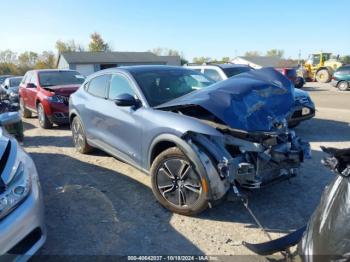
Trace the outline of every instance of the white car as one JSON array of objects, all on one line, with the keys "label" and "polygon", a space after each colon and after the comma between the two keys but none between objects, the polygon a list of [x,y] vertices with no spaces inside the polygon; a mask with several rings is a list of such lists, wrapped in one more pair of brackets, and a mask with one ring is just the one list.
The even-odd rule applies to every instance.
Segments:
[{"label": "white car", "polygon": [[194,65],[188,64],[190,65],[186,65],[187,68],[200,72],[204,74],[208,77],[216,82],[220,81],[225,80],[233,76],[252,70],[251,66],[239,64],[232,64],[228,63],[226,64],[212,64]]}]

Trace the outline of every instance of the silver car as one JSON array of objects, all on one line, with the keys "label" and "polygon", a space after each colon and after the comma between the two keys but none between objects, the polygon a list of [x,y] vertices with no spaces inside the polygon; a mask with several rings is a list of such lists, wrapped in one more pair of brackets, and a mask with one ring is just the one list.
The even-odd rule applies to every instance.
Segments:
[{"label": "silver car", "polygon": [[70,118],[74,145],[80,153],[87,153],[94,147],[101,149],[132,165],[150,175],[154,195],[163,206],[174,212],[186,215],[197,214],[226,195],[229,189],[239,187],[257,189],[274,181],[294,177],[304,158],[310,155],[309,144],[300,140],[293,130],[288,129],[286,119],[293,113],[294,91],[291,82],[273,69],[264,69],[251,71],[215,84],[203,74],[181,67],[157,66],[131,66],[99,71],[89,76],[83,85],[69,98]]},{"label": "silver car", "polygon": [[[43,201],[39,179],[35,165],[30,157],[21,147],[14,138],[8,135],[4,129],[0,127],[0,255],[1,258],[16,259],[26,260],[36,252],[44,243],[46,239],[46,229],[44,223],[44,212]],[[3,126],[14,123],[19,120],[19,115],[16,111],[9,113],[0,114],[0,125]]]}]

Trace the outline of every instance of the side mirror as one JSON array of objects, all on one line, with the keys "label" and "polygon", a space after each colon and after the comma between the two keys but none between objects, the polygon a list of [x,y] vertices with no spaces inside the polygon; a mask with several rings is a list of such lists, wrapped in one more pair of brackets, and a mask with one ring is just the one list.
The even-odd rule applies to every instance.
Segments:
[{"label": "side mirror", "polygon": [[134,96],[125,93],[118,96],[114,99],[116,105],[119,106],[127,107],[134,106],[138,104],[138,102],[135,98]]},{"label": "side mirror", "polygon": [[36,88],[36,85],[32,83],[28,83],[26,86],[26,88]]},{"label": "side mirror", "polygon": [[6,85],[2,87],[4,87],[4,89],[8,89],[8,86]]},{"label": "side mirror", "polygon": [[8,112],[0,114],[0,126],[4,126],[17,123],[21,121],[21,118],[19,113],[17,112]]}]

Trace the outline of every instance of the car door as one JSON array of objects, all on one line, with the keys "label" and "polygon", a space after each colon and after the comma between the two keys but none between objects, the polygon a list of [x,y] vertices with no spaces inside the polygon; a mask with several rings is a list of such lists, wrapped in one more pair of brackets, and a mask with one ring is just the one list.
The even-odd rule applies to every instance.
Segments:
[{"label": "car door", "polygon": [[90,80],[83,87],[85,91],[84,93],[83,102],[79,106],[80,108],[79,113],[83,123],[88,140],[95,145],[101,147],[103,142],[105,139],[105,131],[103,128],[104,116],[100,113],[104,111],[99,108],[104,106],[104,103],[107,98],[107,91],[109,87],[109,83],[111,75],[109,74],[104,74],[95,77]]},{"label": "car door", "polygon": [[26,88],[26,95],[25,104],[28,109],[32,109],[34,112],[36,109],[36,97],[38,90],[38,84],[37,77],[35,72],[32,72],[29,78],[28,77],[28,82],[25,88]]},{"label": "car door", "polygon": [[115,103],[115,99],[122,94],[129,94],[137,98],[134,86],[127,76],[120,73],[116,73],[112,75],[108,92],[108,99],[104,101],[104,106],[100,109],[104,111],[100,113],[104,115],[104,120],[103,127],[106,133],[106,143],[113,148],[120,152],[125,160],[135,165],[141,165],[142,161],[141,153],[142,125],[142,107],[128,106],[117,106]]}]

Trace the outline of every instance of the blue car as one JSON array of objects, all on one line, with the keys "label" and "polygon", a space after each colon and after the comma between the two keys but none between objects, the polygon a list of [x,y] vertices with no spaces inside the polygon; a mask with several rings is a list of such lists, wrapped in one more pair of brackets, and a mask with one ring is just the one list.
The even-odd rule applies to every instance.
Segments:
[{"label": "blue car", "polygon": [[158,66],[133,66],[103,70],[89,76],[80,88],[69,99],[69,115],[75,149],[81,153],[88,153],[94,148],[98,148],[130,164],[151,176],[152,190],[157,200],[165,207],[171,211],[186,215],[193,215],[199,213],[218,200],[224,197],[230,188],[242,188],[257,189],[273,181],[289,178],[296,175],[298,169],[310,151],[309,145],[298,138],[293,131],[288,128],[287,121],[294,103],[293,85],[287,79],[273,69],[255,70],[230,79],[213,84],[211,80],[201,73],[182,67]]}]

